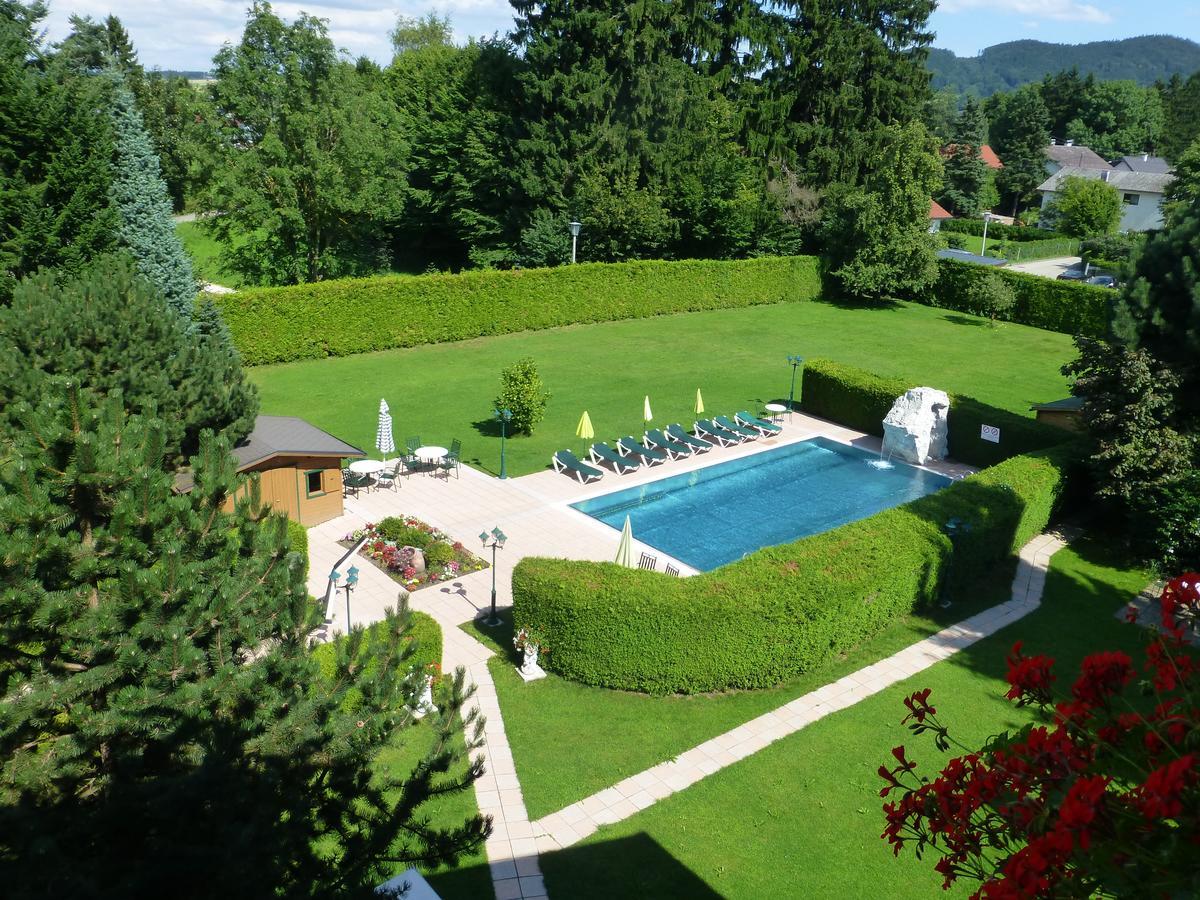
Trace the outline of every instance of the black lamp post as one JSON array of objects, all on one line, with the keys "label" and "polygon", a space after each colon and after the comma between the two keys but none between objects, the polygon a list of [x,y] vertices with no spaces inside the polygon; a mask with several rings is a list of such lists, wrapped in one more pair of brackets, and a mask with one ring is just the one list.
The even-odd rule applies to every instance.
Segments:
[{"label": "black lamp post", "polygon": [[506,429],[512,418],[512,414],[510,410],[506,409],[495,409],[493,417],[499,421],[501,429],[501,452],[499,478],[506,479],[505,441],[506,437]]},{"label": "black lamp post", "polygon": [[803,363],[803,357],[789,354],[787,359],[792,368],[791,386],[789,392],[788,412],[790,417],[792,412],[793,406],[795,383],[797,370]]},{"label": "black lamp post", "polygon": [[495,627],[501,624],[496,611],[496,549],[502,549],[507,538],[497,525],[490,533],[486,531],[480,533],[480,537],[484,550],[491,548],[493,557],[492,568],[491,610],[490,617],[483,623],[489,627]]},{"label": "black lamp post", "polygon": [[[351,627],[350,616],[350,597],[352,590],[356,587],[358,579],[359,571],[357,567],[352,565],[348,570],[348,576],[346,582],[340,588],[345,590],[346,594],[346,620],[347,618],[346,630],[348,634]],[[339,589],[338,583],[341,577],[341,573],[336,570],[332,570],[329,577],[331,581],[335,586],[335,590]]]}]

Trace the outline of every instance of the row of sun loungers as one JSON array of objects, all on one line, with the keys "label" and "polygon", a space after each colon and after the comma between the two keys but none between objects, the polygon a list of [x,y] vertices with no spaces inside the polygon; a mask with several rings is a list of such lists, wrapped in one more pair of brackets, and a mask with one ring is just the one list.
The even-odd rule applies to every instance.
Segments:
[{"label": "row of sun loungers", "polygon": [[606,471],[599,466],[606,465],[619,474],[635,471],[643,466],[649,467],[707,451],[714,446],[725,447],[781,432],[780,426],[742,411],[732,418],[721,416],[696,421],[691,435],[678,423],[664,429],[648,429],[640,442],[631,435],[616,441],[616,449],[602,442],[591,445],[588,462],[581,461],[570,449],[556,452],[552,460],[555,471],[571,474],[583,485],[602,478]]}]

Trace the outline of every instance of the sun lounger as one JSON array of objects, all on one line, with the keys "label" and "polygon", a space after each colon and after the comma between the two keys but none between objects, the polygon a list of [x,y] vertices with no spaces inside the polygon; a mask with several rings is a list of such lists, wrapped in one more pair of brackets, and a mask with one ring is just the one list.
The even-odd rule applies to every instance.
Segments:
[{"label": "sun lounger", "polygon": [[642,460],[648,466],[657,465],[669,460],[670,456],[666,453],[661,451],[644,447],[633,436],[626,436],[618,441],[618,451],[627,456],[632,456]]},{"label": "sun lounger", "polygon": [[652,447],[665,452],[674,459],[692,455],[695,450],[683,442],[670,438],[659,429],[650,429],[645,432],[645,443],[648,447]]},{"label": "sun lounger", "polygon": [[714,417],[715,424],[721,427],[740,435],[749,440],[754,440],[761,436],[761,432],[755,429],[744,426],[723,415]]},{"label": "sun lounger", "polygon": [[714,444],[701,438],[691,435],[684,430],[681,424],[676,423],[668,426],[666,430],[666,434],[669,438],[677,441],[689,447],[695,452],[705,452],[711,449]]},{"label": "sun lounger", "polygon": [[581,484],[586,484],[593,480],[597,480],[603,477],[604,471],[579,460],[571,450],[562,450],[553,455],[552,462],[556,472],[567,472],[574,476]]},{"label": "sun lounger", "polygon": [[782,428],[777,424],[764,420],[752,415],[747,411],[741,411],[736,414],[735,420],[745,426],[757,430],[764,435],[777,434],[781,432]]},{"label": "sun lounger", "polygon": [[634,471],[640,467],[640,460],[622,456],[604,443],[596,443],[591,446],[589,454],[591,461],[598,463],[608,462],[619,475],[627,471]]},{"label": "sun lounger", "polygon": [[694,426],[697,435],[705,439],[711,439],[723,447],[739,443],[747,439],[743,435],[729,430],[717,425],[710,420],[697,420]]}]

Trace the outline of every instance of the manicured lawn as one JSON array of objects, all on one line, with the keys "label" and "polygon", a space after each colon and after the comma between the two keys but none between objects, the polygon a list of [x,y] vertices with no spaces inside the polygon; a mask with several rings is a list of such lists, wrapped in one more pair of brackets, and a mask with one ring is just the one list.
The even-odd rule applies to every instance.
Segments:
[{"label": "manicured lawn", "polygon": [[[498,650],[508,646],[504,657],[488,661],[501,701],[508,736],[530,818],[540,818],[672,757],[704,741],[855,670],[860,669],[982,609],[1008,600],[1014,563],[997,567],[996,574],[955,598],[953,608],[904,617],[835,662],[770,690],[725,693],[713,695],[655,697],[588,686],[553,675],[526,685],[515,672],[508,629],[499,635]],[[471,623],[460,627],[486,642],[490,630]]]},{"label": "manicured lawn", "polygon": [[234,288],[242,287],[244,283],[240,275],[226,270],[221,264],[219,257],[222,246],[217,240],[205,232],[197,222],[182,222],[176,224],[176,232],[191,256],[196,277],[204,281]]},{"label": "manicured lawn", "polygon": [[830,358],[879,373],[976,396],[983,401],[1027,415],[1031,404],[1067,396],[1067,384],[1058,369],[1074,356],[1069,336],[1007,323],[993,328],[975,317],[912,304],[883,307],[852,307],[812,302],[694,313],[510,335],[348,357],[257,367],[249,373],[261,390],[263,414],[299,415],[366,451],[373,446],[380,397],[389,400],[398,444],[408,435],[421,435],[425,443],[448,444],[456,436],[464,442],[463,461],[494,474],[499,464],[499,432],[491,418],[501,368],[526,355],[536,360],[551,396],[546,418],[533,435],[508,441],[508,474],[525,474],[546,467],[554,450],[583,445],[574,435],[581,412],[588,409],[599,440],[642,431],[643,396],[650,395],[656,425],[679,420],[690,427],[696,388],[701,388],[709,412],[732,412],[788,397],[791,369],[785,360],[789,353]]},{"label": "manicured lawn", "polygon": [[[1146,572],[1110,565],[1111,553],[1101,544],[1084,541],[1055,555],[1040,610],[909,680],[824,719],[620,823],[605,827],[577,846],[540,858],[550,896],[598,898],[611,896],[614,883],[625,896],[758,898],[771,896],[927,898],[940,896],[941,879],[933,870],[934,856],[920,863],[910,851],[896,859],[879,836],[883,827],[877,767],[889,758],[890,748],[903,743],[927,772],[945,759],[925,738],[915,738],[901,726],[903,697],[914,689],[932,687],[932,701],[957,738],[971,745],[1025,721],[1026,713],[1003,699],[1005,656],[1014,641],[1024,639],[1027,652],[1048,652],[1059,661],[1060,686],[1069,686],[1082,656],[1098,649],[1124,649],[1139,660],[1146,633],[1117,619],[1113,614],[1148,582]],[[575,718],[584,736],[573,740],[570,752],[582,757],[604,759],[608,750],[587,729],[588,708]],[[521,716],[501,694],[510,741]],[[972,886],[963,884],[949,894],[965,898]],[[513,745],[519,771],[527,750]],[[677,727],[666,717],[659,721],[664,730]],[[527,799],[531,791],[521,770]]]}]

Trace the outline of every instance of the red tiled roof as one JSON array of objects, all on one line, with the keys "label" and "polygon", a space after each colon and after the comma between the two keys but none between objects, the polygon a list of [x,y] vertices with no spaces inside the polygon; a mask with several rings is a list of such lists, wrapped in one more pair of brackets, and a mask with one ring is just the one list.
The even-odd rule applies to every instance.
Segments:
[{"label": "red tiled roof", "polygon": [[[1003,164],[992,148],[985,144],[980,146],[980,155],[983,160],[990,168],[995,169],[1003,168]],[[942,148],[941,153],[942,157],[948,157],[954,153],[957,145],[953,144],[949,144]]]},{"label": "red tiled roof", "polygon": [[949,213],[939,204],[935,201],[931,199],[930,204],[930,208],[929,219],[949,219],[954,217]]}]

